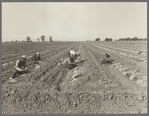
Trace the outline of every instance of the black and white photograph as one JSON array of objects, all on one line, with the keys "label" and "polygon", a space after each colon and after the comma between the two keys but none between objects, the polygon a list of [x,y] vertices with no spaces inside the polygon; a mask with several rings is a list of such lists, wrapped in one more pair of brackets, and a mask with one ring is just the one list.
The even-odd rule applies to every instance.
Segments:
[{"label": "black and white photograph", "polygon": [[147,2],[2,2],[1,29],[2,36],[1,39],[1,84],[1,113],[4,114],[147,114],[147,96],[147,41]]}]

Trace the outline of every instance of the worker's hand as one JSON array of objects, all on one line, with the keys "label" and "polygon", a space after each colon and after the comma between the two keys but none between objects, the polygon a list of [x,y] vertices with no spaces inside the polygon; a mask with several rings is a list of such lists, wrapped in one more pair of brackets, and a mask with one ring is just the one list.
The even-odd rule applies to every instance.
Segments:
[{"label": "worker's hand", "polygon": [[72,62],[68,64],[73,65],[77,63],[75,62]]},{"label": "worker's hand", "polygon": [[59,61],[58,66],[62,65]]},{"label": "worker's hand", "polygon": [[26,67],[25,70],[26,71],[29,69]]},{"label": "worker's hand", "polygon": [[41,60],[40,62],[39,60],[38,63],[42,64]]},{"label": "worker's hand", "polygon": [[77,60],[74,62],[77,63],[79,61]]}]

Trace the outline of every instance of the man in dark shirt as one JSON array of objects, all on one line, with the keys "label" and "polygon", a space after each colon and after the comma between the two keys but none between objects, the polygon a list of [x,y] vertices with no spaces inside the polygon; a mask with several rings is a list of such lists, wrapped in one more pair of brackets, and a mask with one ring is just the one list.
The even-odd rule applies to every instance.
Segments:
[{"label": "man in dark shirt", "polygon": [[43,63],[41,61],[40,52],[36,52],[32,58],[34,64],[37,65],[40,63]]}]

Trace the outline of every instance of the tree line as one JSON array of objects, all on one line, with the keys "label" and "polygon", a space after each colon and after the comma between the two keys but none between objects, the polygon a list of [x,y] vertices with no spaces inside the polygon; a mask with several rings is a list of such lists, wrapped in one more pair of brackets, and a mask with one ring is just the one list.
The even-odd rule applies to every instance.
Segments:
[{"label": "tree line", "polygon": [[[136,38],[138,37],[131,38],[127,37],[129,38],[121,38],[115,41],[146,41],[148,39],[146,38]],[[105,41],[112,41],[112,38],[105,38]],[[96,38],[95,41],[100,41],[100,38]]]},{"label": "tree line", "polygon": [[[39,38],[37,38],[38,43],[41,39],[42,42],[46,41],[45,40],[46,35],[45,37],[45,35],[41,35],[41,37]],[[26,39],[26,41],[22,40],[21,42],[27,42],[32,42],[31,37],[27,36]],[[51,36],[49,36],[49,41],[52,42],[53,41],[53,37]],[[13,42],[19,42],[21,41],[14,40],[16,41]],[[14,41],[10,41],[12,42]]]},{"label": "tree line", "polygon": [[148,39],[146,38],[139,38],[135,37],[133,38],[120,38],[119,41],[146,41]]},{"label": "tree line", "polygon": [[[112,41],[112,38],[105,38],[105,41]],[[96,38],[95,41],[100,41],[100,38]]]}]

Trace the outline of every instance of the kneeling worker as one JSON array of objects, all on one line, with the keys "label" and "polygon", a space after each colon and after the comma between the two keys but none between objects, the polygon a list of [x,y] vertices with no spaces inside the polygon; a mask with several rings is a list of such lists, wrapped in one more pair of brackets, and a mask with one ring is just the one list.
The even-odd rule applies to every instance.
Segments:
[{"label": "kneeling worker", "polygon": [[102,64],[112,64],[114,60],[111,60],[110,58],[110,54],[108,53],[106,53],[104,57],[100,62]]},{"label": "kneeling worker", "polygon": [[14,67],[15,71],[13,73],[12,77],[9,78],[9,82],[15,83],[13,82],[17,81],[14,79],[18,74],[21,75],[29,72],[28,71],[28,70],[26,66],[26,55],[24,55],[21,57],[22,58],[16,61],[15,69]]}]

